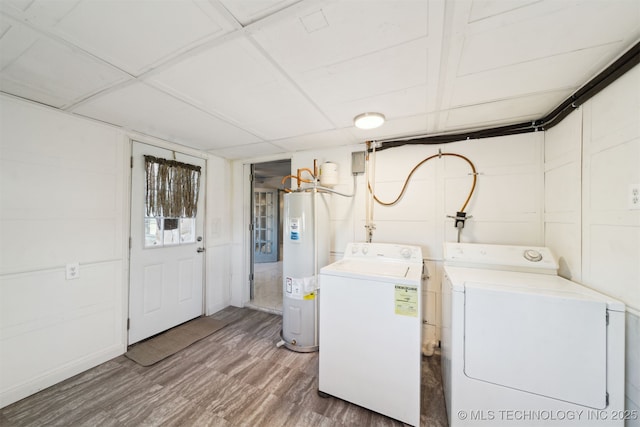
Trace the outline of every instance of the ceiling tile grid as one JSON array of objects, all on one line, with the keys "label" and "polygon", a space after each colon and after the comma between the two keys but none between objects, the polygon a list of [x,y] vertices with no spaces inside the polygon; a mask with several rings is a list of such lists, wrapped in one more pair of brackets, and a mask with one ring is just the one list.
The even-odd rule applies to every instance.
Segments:
[{"label": "ceiling tile grid", "polygon": [[[640,2],[636,0],[366,0],[109,0],[1,0],[0,5],[0,91],[229,158],[268,156],[326,146],[348,145],[369,140],[416,136],[534,120],[547,113],[640,39]],[[371,110],[385,114],[388,120],[381,128],[365,131],[353,127],[353,116]]]},{"label": "ceiling tile grid", "polygon": [[129,79],[128,75],[96,58],[79,51],[73,46],[47,36],[34,28],[6,15],[0,15],[0,25],[2,29],[0,36],[0,89],[7,93],[59,108],[65,108],[76,102]]},{"label": "ceiling tile grid", "polygon": [[82,1],[51,29],[55,34],[135,76],[138,76],[169,59],[202,43],[225,34],[234,28],[229,22],[205,1],[177,0],[163,0],[161,1]]},{"label": "ceiling tile grid", "polygon": [[[570,95],[640,38],[640,2],[622,0],[610,2],[514,1],[475,1],[456,3],[452,13],[452,25],[464,30],[451,38],[443,100],[441,109],[448,112],[442,115],[438,125],[441,130],[463,129],[474,124],[509,123],[517,122],[517,118],[541,117],[555,108],[562,100],[556,94]],[[494,117],[488,121],[487,113]]]},{"label": "ceiling tile grid", "polygon": [[231,122],[242,126],[265,139],[273,140],[308,133],[331,129],[333,126],[324,116],[247,38],[239,38],[203,52],[151,77],[149,82],[181,98],[188,99],[202,108]]},{"label": "ceiling tile grid", "polygon": [[158,90],[143,83],[136,82],[106,95],[90,100],[74,109],[73,112],[133,130],[199,149],[208,150],[258,142],[260,138],[198,109],[187,103],[169,96]]}]

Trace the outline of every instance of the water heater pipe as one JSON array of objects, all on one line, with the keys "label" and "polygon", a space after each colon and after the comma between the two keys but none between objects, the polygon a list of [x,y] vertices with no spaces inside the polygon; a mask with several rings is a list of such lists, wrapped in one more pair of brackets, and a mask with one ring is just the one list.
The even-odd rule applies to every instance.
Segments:
[{"label": "water heater pipe", "polygon": [[313,197],[314,215],[314,276],[316,293],[314,300],[314,321],[315,325],[314,330],[314,346],[319,346],[318,333],[319,318],[318,310],[319,312],[318,301],[319,294],[318,289],[319,289],[318,270],[318,202],[317,177],[314,181]]},{"label": "water heater pipe", "polygon": [[[313,178],[313,200],[314,222],[314,284],[315,288],[314,309],[314,346],[319,346],[318,328],[319,322],[319,313],[318,300],[319,296],[318,257],[318,187],[318,166],[317,159],[314,159],[314,169],[312,174]],[[311,172],[307,169],[304,170]]]},{"label": "water heater pipe", "polygon": [[[297,180],[297,189],[300,190],[301,188],[301,183],[310,183],[315,184],[316,177],[310,169],[306,168],[301,168],[297,170],[297,175],[287,175],[282,178],[281,182],[284,186],[285,181],[290,178]],[[305,179],[301,177],[302,172],[308,172],[312,176],[312,180]],[[287,192],[292,192],[292,190],[285,188],[284,191]]]},{"label": "water heater pipe", "polygon": [[[367,186],[370,190],[366,199],[366,216],[365,227],[367,231],[367,241],[372,242],[373,230],[375,229],[375,225],[373,222],[374,194],[375,178],[375,164],[376,144],[369,141],[367,143],[367,148],[365,174],[365,179],[367,183]],[[373,182],[373,187],[371,183],[371,182]]]}]

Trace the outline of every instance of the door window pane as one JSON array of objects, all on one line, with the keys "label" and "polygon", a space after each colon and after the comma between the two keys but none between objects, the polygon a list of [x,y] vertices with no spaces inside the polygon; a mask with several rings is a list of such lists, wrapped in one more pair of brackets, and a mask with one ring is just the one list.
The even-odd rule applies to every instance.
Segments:
[{"label": "door window pane", "polygon": [[145,248],[151,248],[175,245],[196,243],[196,222],[195,218],[173,218],[151,217],[145,217]]},{"label": "door window pane", "polygon": [[163,221],[164,232],[163,235],[163,244],[166,246],[171,245],[175,245],[180,244],[179,222],[178,218],[164,218]]},{"label": "door window pane", "polygon": [[145,220],[145,248],[154,247],[162,247],[162,231],[158,219],[154,218],[147,217]]},{"label": "door window pane", "polygon": [[195,222],[195,218],[180,218],[180,243],[193,243],[196,241]]}]

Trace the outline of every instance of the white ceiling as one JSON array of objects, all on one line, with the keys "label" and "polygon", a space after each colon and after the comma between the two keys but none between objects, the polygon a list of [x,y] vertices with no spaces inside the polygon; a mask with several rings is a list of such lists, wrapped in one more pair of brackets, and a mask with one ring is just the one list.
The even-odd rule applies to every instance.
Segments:
[{"label": "white ceiling", "polygon": [[[376,139],[423,135],[540,119],[640,39],[640,0],[627,0],[133,0],[0,0],[0,89],[6,93],[228,158],[250,158],[321,147],[346,145]],[[388,120],[380,129],[365,131],[352,127],[353,116],[369,110],[384,113]]]}]

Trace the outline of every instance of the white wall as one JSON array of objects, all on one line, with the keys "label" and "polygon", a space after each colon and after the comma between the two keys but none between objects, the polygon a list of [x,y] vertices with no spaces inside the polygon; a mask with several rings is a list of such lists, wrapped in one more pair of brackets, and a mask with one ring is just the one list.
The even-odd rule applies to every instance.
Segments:
[{"label": "white wall", "polygon": [[[128,141],[121,131],[3,96],[1,97],[0,170],[1,189],[0,228],[0,407],[123,353],[125,348],[126,288],[127,261],[125,248],[128,225],[128,171],[125,167],[128,156]],[[80,277],[74,280],[65,280],[65,264],[79,261]]]},{"label": "white wall", "polygon": [[[376,153],[375,190],[380,199],[386,201],[395,199],[412,168],[423,159],[437,153],[439,149],[467,156],[475,165],[479,174],[476,190],[466,212],[473,216],[462,233],[461,240],[471,242],[535,245],[542,245],[544,240],[542,223],[543,189],[543,133],[531,134],[431,146],[426,145],[395,148]],[[466,199],[472,182],[471,170],[465,160],[445,156],[427,162],[414,173],[405,196],[395,207],[376,205],[374,209],[375,228],[373,242],[390,242],[417,245],[422,248],[430,276],[424,288],[425,340],[439,340],[440,308],[440,284],[443,242],[457,240],[457,232],[447,215],[455,215]],[[333,259],[341,257],[346,244],[351,241],[366,241],[365,208],[366,187],[363,174],[355,179],[356,193],[354,199],[331,195],[331,248]],[[363,151],[366,147],[362,144],[357,146],[292,153],[292,170],[313,167],[313,160],[335,162],[339,167],[340,184],[334,188],[338,191],[349,194],[353,191],[354,181],[351,171],[351,151]],[[234,304],[241,305],[248,300],[248,275],[247,254],[240,248],[244,239],[248,239],[243,224],[249,224],[248,187],[240,194],[234,193],[234,211],[245,211],[244,217],[238,217],[238,224],[234,229],[238,234],[234,234],[234,245],[237,249],[234,270],[241,279],[233,281]],[[248,174],[245,170],[246,161],[234,163],[234,178],[246,183]]]},{"label": "white wall", "polygon": [[[174,144],[136,134],[0,94],[0,407],[4,406],[124,353],[127,345],[126,321],[128,309],[128,259],[130,171],[129,164],[131,139],[195,155],[205,155]],[[231,245],[229,195],[233,189],[230,184],[230,162],[209,155],[207,165],[205,237],[207,259],[206,284],[206,313],[210,314],[230,305],[230,249]],[[74,280],[65,280],[65,264],[79,261],[80,277]]]},{"label": "white wall", "polygon": [[[640,67],[636,67],[586,103],[562,122],[546,133],[545,148],[545,243],[562,259],[562,275],[624,301],[627,306],[626,326],[626,409],[640,411],[640,210],[629,210],[628,189],[630,184],[640,184]],[[640,419],[628,419],[627,426],[640,426]]]},{"label": "white wall", "polygon": [[231,233],[231,207],[229,202],[233,188],[231,184],[231,165],[229,161],[211,156],[207,159],[207,179],[206,222],[205,226],[206,238],[206,314],[210,315],[228,306],[231,298],[231,252],[232,248]]}]

